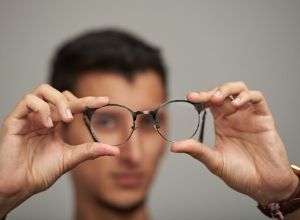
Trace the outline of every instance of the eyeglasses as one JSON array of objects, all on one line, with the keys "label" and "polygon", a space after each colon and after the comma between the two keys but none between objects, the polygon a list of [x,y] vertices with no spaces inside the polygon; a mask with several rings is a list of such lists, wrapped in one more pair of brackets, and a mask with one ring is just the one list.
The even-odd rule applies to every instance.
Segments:
[{"label": "eyeglasses", "polygon": [[88,108],[83,113],[85,123],[94,141],[112,145],[119,146],[127,142],[130,138],[135,130],[139,130],[150,139],[155,137],[153,135],[158,133],[162,138],[169,142],[175,142],[179,140],[189,139],[194,137],[200,128],[198,141],[203,142],[203,138],[206,112],[206,107],[204,103],[195,103],[185,100],[173,100],[164,103],[154,110],[138,111],[134,111],[127,107],[119,104],[111,104],[98,108]]}]

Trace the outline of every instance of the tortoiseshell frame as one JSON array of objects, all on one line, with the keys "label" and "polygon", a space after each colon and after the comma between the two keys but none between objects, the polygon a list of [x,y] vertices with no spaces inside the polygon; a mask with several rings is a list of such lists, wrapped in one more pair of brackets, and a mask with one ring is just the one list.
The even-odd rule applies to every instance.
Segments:
[{"label": "tortoiseshell frame", "polygon": [[[169,104],[176,102],[184,102],[192,104],[194,106],[198,113],[198,122],[197,127],[195,131],[190,138],[194,137],[198,130],[200,125],[200,114],[203,110],[204,111],[203,113],[198,141],[203,142],[204,129],[205,125],[206,111],[206,107],[204,103],[195,103],[185,100],[173,100],[166,102],[161,105],[157,108],[153,110],[143,111],[136,111],[136,112],[127,107],[123,105],[117,104],[109,104],[102,107],[111,106],[117,106],[123,108],[127,110],[131,113],[132,117],[132,123],[133,121],[132,127],[131,125],[132,130],[128,138],[123,142],[119,144],[118,144],[114,146],[119,146],[125,143],[129,140],[133,133],[136,128],[135,122],[137,118],[138,115],[151,115],[154,123],[154,126],[157,131],[162,138],[169,142],[174,142],[171,140],[169,140],[165,137],[163,135],[159,130],[159,124],[156,119],[157,115],[157,113],[160,109],[161,108]],[[92,137],[95,142],[100,142],[94,132],[90,125],[91,119],[93,114],[98,108],[87,108],[83,113],[84,121]]]}]

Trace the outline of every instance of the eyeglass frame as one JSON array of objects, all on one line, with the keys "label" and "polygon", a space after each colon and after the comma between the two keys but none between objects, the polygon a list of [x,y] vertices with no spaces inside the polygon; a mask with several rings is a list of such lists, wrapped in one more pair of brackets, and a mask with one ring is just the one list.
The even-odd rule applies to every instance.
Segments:
[{"label": "eyeglass frame", "polygon": [[157,113],[161,108],[169,104],[179,102],[185,102],[193,105],[197,111],[199,119],[200,117],[201,112],[203,112],[201,123],[201,127],[199,121],[196,129],[192,136],[190,138],[194,137],[194,136],[198,131],[200,126],[200,131],[198,139],[198,141],[202,143],[204,138],[204,133],[206,114],[206,107],[207,107],[204,103],[200,102],[196,103],[186,100],[175,99],[177,100],[173,100],[162,103],[160,106],[153,110],[135,111],[132,110],[128,107],[120,104],[110,103],[102,107],[98,108],[86,108],[86,109],[83,113],[83,118],[86,126],[94,141],[96,142],[100,142],[91,127],[91,120],[94,112],[97,110],[107,106],[115,106],[119,107],[124,108],[130,112],[132,117],[132,121],[133,123],[131,127],[132,130],[129,136],[126,140],[119,144],[112,146],[119,146],[127,142],[131,137],[133,133],[136,129],[136,123],[135,123],[138,115],[151,115],[153,120],[153,123],[154,127],[161,137],[165,140],[169,142],[174,143],[174,141],[172,141],[166,138],[159,130],[159,125],[156,119]]}]

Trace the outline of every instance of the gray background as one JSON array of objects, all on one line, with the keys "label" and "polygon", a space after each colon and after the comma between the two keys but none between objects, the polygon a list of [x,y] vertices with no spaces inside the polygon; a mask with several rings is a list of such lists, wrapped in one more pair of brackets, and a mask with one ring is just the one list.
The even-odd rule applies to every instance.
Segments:
[{"label": "gray background", "polygon": [[[70,1],[34,1],[0,0],[0,101],[1,105],[0,120],[4,118],[22,96],[47,80],[48,63],[55,47],[65,39],[90,28],[113,26],[126,28],[139,34],[162,48],[170,71],[170,84],[171,98],[184,98],[187,91],[194,90],[204,90],[227,81],[244,80],[251,89],[258,89],[263,91],[275,116],[278,128],[286,145],[291,162],[300,164],[300,119],[299,115],[300,109],[299,99],[300,87],[300,1],[276,0],[232,1]],[[185,155],[176,155],[169,153],[162,164],[161,170],[155,183],[149,201],[153,219],[266,219],[256,209],[255,201],[231,190],[221,181],[209,173],[202,164]],[[72,188],[68,175],[61,178],[49,191],[34,196],[9,214],[9,219],[71,219],[73,205]],[[210,122],[205,142],[212,143],[212,128]]]}]

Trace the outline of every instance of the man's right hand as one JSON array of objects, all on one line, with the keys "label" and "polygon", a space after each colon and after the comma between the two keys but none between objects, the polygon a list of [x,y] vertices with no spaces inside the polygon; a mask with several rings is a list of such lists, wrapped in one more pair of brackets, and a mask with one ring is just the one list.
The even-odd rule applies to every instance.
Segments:
[{"label": "man's right hand", "polygon": [[87,143],[75,146],[65,143],[60,133],[59,124],[72,122],[73,114],[82,113],[87,107],[94,108],[100,107],[108,103],[108,97],[94,97],[76,98],[69,92],[61,93],[47,84],[43,84],[31,93],[26,95],[17,105],[4,121],[0,136],[0,219],[10,211],[32,195],[36,193],[47,189],[62,175],[83,161],[96,158],[105,155],[115,155],[119,154],[119,149],[115,147],[98,143]]}]

